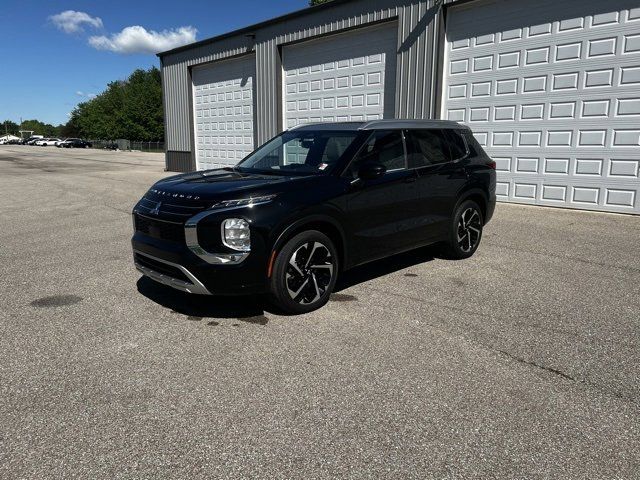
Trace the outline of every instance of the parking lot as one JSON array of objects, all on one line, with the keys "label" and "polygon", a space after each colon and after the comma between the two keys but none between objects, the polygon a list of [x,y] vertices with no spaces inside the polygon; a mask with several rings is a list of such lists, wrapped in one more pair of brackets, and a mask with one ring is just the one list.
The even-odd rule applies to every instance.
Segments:
[{"label": "parking lot", "polygon": [[260,299],[194,298],[144,280],[133,267],[130,248],[131,208],[153,181],[165,175],[163,155],[0,145],[0,478],[328,478],[637,478],[640,467],[640,253],[639,217],[500,204],[476,257],[462,262],[443,261],[430,247],[360,268],[346,275],[328,307],[303,317],[276,316]]}]

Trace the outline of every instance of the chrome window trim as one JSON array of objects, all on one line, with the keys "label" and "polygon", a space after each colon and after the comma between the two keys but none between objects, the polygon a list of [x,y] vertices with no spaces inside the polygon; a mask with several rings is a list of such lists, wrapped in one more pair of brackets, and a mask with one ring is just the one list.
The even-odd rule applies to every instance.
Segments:
[{"label": "chrome window trim", "polygon": [[406,138],[405,130],[403,129],[401,132],[402,141],[403,145],[404,155],[405,164],[403,169],[393,169],[396,170],[414,170],[409,167],[408,160],[408,152]]},{"label": "chrome window trim", "polygon": [[201,259],[210,264],[217,265],[236,265],[242,263],[249,256],[250,252],[228,253],[213,253],[207,251],[199,245],[197,230],[198,223],[205,218],[211,215],[219,213],[223,211],[241,208],[245,208],[246,206],[241,207],[234,207],[229,209],[213,210],[209,210],[200,213],[187,220],[184,226],[186,245],[189,250]]},{"label": "chrome window trim", "polygon": [[[408,168],[411,170],[417,170],[430,167],[436,167],[444,165],[455,164],[460,162],[468,158],[470,154],[469,146],[468,145],[467,140],[463,134],[459,134],[462,139],[466,149],[466,153],[461,157],[456,159],[452,159],[444,162],[432,163],[419,167]],[[444,133],[444,129],[439,130],[432,128],[430,129],[413,129],[418,131],[423,130],[437,130]],[[447,146],[450,154],[451,151],[446,137],[444,137],[444,141],[447,142]],[[457,130],[451,129],[446,129],[449,130],[455,131]],[[411,142],[414,142],[413,138]]]},{"label": "chrome window trim", "polygon": [[192,294],[205,295],[213,295],[189,270],[182,266],[153,256],[134,249],[134,254],[140,255],[161,263],[171,266],[180,270],[192,283],[189,283],[161,273],[140,264],[136,261],[134,256],[134,263],[138,271],[155,281],[181,291]]}]

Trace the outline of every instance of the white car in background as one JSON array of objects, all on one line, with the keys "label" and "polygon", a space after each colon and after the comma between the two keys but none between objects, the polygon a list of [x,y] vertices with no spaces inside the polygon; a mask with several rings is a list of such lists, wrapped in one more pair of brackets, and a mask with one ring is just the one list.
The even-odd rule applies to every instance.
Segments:
[{"label": "white car in background", "polygon": [[36,141],[35,145],[40,146],[55,146],[57,142],[60,142],[61,140],[57,138],[43,138],[43,139]]}]

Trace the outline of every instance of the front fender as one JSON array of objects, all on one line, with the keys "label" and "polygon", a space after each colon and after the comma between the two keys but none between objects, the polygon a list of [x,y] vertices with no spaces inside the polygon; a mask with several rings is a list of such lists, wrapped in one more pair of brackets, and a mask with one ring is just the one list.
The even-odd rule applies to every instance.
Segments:
[{"label": "front fender", "polygon": [[296,220],[281,226],[275,233],[270,257],[276,252],[280,250],[289,239],[297,233],[306,229],[305,227],[318,228],[317,226],[328,225],[339,237],[339,245],[336,246],[342,259],[342,263],[343,267],[349,264],[347,244],[347,236],[344,230],[343,225],[344,220],[341,221],[342,214],[340,212],[327,209],[327,211],[308,214],[302,216]]}]

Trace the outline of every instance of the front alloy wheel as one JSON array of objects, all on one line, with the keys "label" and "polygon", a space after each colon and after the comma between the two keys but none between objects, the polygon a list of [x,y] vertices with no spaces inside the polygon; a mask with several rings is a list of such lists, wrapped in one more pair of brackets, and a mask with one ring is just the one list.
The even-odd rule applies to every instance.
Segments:
[{"label": "front alloy wheel", "polygon": [[271,298],[274,304],[286,312],[294,314],[310,312],[326,304],[336,283],[338,266],[337,259],[337,253],[331,240],[325,235],[318,231],[307,231],[297,235],[286,243],[276,258],[270,282]]},{"label": "front alloy wheel", "polygon": [[289,260],[285,281],[290,298],[295,302],[306,305],[316,302],[325,294],[332,280],[334,268],[331,253],[325,245],[314,240],[303,245],[295,251]]}]

